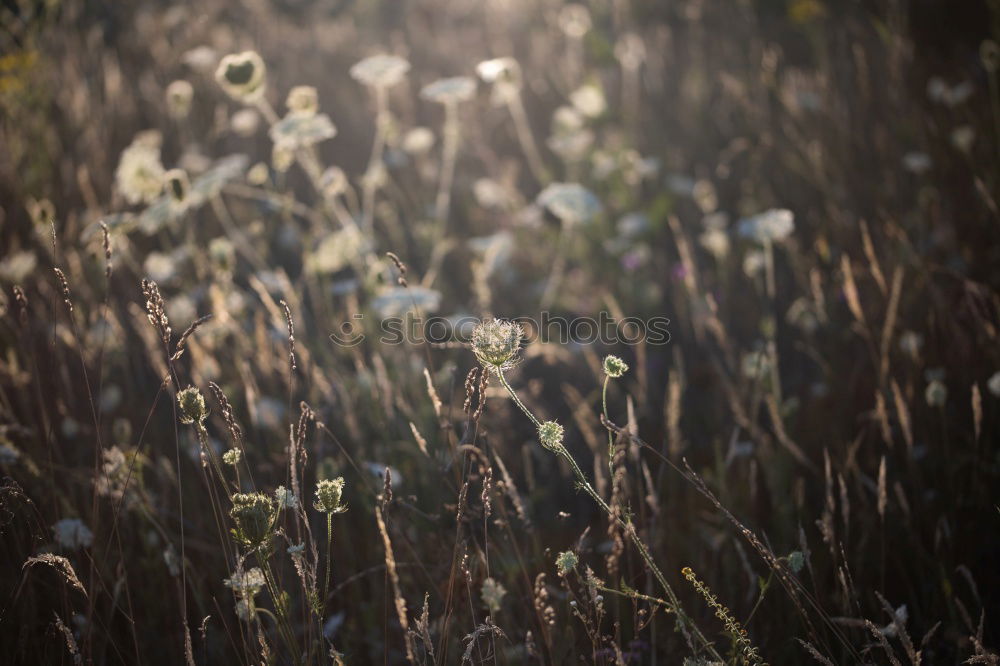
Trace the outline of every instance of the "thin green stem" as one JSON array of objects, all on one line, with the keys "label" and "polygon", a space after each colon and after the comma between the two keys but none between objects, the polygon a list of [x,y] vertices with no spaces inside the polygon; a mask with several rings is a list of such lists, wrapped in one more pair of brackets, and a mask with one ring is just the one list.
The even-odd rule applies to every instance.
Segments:
[{"label": "thin green stem", "polygon": [[[677,615],[679,627],[692,650],[695,649],[689,637],[692,634],[714,660],[722,661],[721,656],[684,611],[677,596],[664,575],[654,561],[651,553],[636,531],[631,521],[627,521],[618,516],[593,487],[575,460],[566,448],[561,444],[551,450],[565,459],[570,466],[579,486],[595,501],[608,516],[620,526],[636,548],[651,572],[666,593],[672,611]],[[523,403],[507,381],[501,369],[497,368],[496,373],[504,387],[518,406],[538,428],[542,424]]]}]

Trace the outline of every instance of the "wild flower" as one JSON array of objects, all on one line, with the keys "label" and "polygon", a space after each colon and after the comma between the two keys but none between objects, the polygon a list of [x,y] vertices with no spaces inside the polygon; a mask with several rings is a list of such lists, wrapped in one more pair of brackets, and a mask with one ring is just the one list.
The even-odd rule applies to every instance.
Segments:
[{"label": "wild flower", "polygon": [[416,127],[407,131],[403,136],[401,145],[405,152],[411,155],[422,155],[428,152],[433,146],[436,140],[433,131],[425,127]]},{"label": "wild flower", "polygon": [[194,92],[193,86],[187,80],[175,80],[166,88],[166,95],[167,109],[170,116],[175,119],[183,119],[187,117],[191,108]]},{"label": "wild flower", "polygon": [[232,532],[235,539],[251,550],[256,549],[265,544],[272,534],[277,512],[275,504],[270,496],[260,493],[237,493],[232,496],[233,505],[229,514],[236,524]]},{"label": "wild flower", "polygon": [[646,58],[646,49],[643,39],[638,35],[634,33],[626,33],[621,36],[615,45],[614,50],[614,54],[623,68],[627,70],[637,70]]},{"label": "wild flower", "polygon": [[560,29],[569,37],[576,39],[580,39],[590,31],[592,25],[590,12],[585,5],[574,3],[570,3],[565,5],[560,9],[557,20]]},{"label": "wild flower", "polygon": [[730,249],[729,235],[725,231],[718,229],[708,229],[699,235],[699,244],[718,261],[721,261],[727,257]]},{"label": "wild flower", "polygon": [[242,451],[238,448],[232,448],[223,453],[222,458],[224,464],[232,466],[238,465],[242,458]]},{"label": "wild flower", "polygon": [[231,589],[241,598],[248,599],[253,597],[261,591],[266,584],[266,578],[259,567],[254,567],[245,571],[239,568],[228,578],[224,579],[224,584]]},{"label": "wild flower", "polygon": [[974,128],[969,125],[962,125],[953,129],[950,135],[950,139],[951,143],[955,148],[964,153],[969,153],[976,138],[976,133]]},{"label": "wild flower", "polygon": [[372,300],[371,307],[378,312],[381,317],[386,318],[400,316],[415,309],[425,313],[436,312],[440,306],[442,295],[439,291],[419,286],[411,286],[407,287],[390,287],[383,290]]},{"label": "wild flower", "polygon": [[563,446],[564,430],[563,426],[554,421],[547,421],[542,423],[538,427],[538,435],[540,443],[545,449],[556,452],[560,450]]},{"label": "wild flower", "polygon": [[289,112],[296,115],[306,117],[315,115],[318,111],[319,106],[318,101],[318,93],[315,87],[301,85],[293,87],[290,91],[286,99],[286,106]]},{"label": "wild flower", "polygon": [[1000,370],[991,375],[987,382],[987,386],[990,393],[996,397],[1000,397]]},{"label": "wild flower", "polygon": [[476,88],[475,80],[466,76],[459,76],[440,79],[422,88],[420,95],[423,99],[446,105],[454,105],[470,99],[474,96]]},{"label": "wild flower", "polygon": [[365,85],[374,88],[386,88],[396,85],[402,81],[410,68],[410,64],[404,59],[397,56],[380,54],[368,57],[360,61],[351,67],[349,72],[351,77]]},{"label": "wild flower", "polygon": [[162,191],[165,171],[160,159],[160,141],[157,134],[144,133],[136,137],[121,155],[115,176],[117,188],[129,204],[148,203],[154,200]]},{"label": "wild flower", "polygon": [[15,284],[23,282],[27,276],[33,272],[37,265],[37,257],[35,253],[30,251],[19,251],[12,252],[0,260],[0,280]]},{"label": "wild flower", "polygon": [[262,99],[266,84],[266,66],[258,52],[248,50],[243,52],[225,56],[220,62],[215,75],[217,81],[226,93],[230,95],[234,100],[249,104]]},{"label": "wild flower", "polygon": [[243,137],[251,137],[256,134],[260,126],[261,119],[260,114],[254,109],[250,108],[238,109],[230,118],[229,123],[229,128],[237,135]]},{"label": "wild flower", "polygon": [[6,442],[0,443],[0,465],[12,465],[16,463],[21,456],[21,452],[11,444]]},{"label": "wild flower", "polygon": [[575,569],[579,561],[579,559],[575,552],[569,550],[559,553],[555,561],[558,575],[564,577],[566,576]]},{"label": "wild flower", "polygon": [[495,373],[513,367],[518,361],[520,347],[524,332],[519,323],[492,319],[480,323],[473,331],[471,337],[471,348],[478,361],[485,367]]},{"label": "wild flower", "polygon": [[498,613],[501,608],[503,599],[507,592],[504,586],[493,578],[488,576],[483,582],[481,588],[481,595],[484,606],[492,613]]},{"label": "wild flower", "polygon": [[762,213],[740,220],[737,229],[740,235],[760,243],[775,243],[786,239],[794,230],[794,216],[792,212],[786,209],[771,209]]},{"label": "wild flower", "polygon": [[275,491],[275,500],[279,509],[295,509],[298,505],[298,500],[293,491],[282,486],[277,487]]},{"label": "wild flower", "polygon": [[330,514],[342,513],[347,510],[347,506],[342,503],[342,497],[345,484],[343,477],[338,477],[334,479],[323,479],[318,481],[316,489],[316,500],[314,507],[319,511]]},{"label": "wild flower", "polygon": [[920,175],[930,170],[933,164],[932,160],[926,153],[917,151],[912,151],[905,154],[902,159],[902,163],[905,169],[917,175]]},{"label": "wild flower", "polygon": [[900,336],[899,344],[900,350],[912,358],[915,359],[919,358],[924,342],[923,336],[913,330],[908,330],[903,332]]},{"label": "wild flower", "polygon": [[592,83],[588,83],[578,88],[570,94],[569,99],[572,104],[580,113],[589,118],[597,118],[604,114],[607,108],[606,100],[603,92],[599,86]]},{"label": "wild flower", "polygon": [[518,62],[511,57],[503,57],[480,62],[476,68],[477,75],[486,83],[492,86],[491,100],[493,104],[500,105],[513,102],[517,99],[523,84],[523,76]]},{"label": "wild flower", "polygon": [[536,203],[547,210],[566,225],[583,224],[592,221],[602,210],[600,202],[594,194],[580,184],[574,183],[553,183],[545,188],[536,199]]},{"label": "wild flower", "polygon": [[190,386],[178,392],[177,397],[178,405],[180,409],[180,419],[182,423],[189,424],[200,424],[204,421],[208,414],[206,404],[203,396],[199,390],[192,386]]},{"label": "wild flower", "polygon": [[611,378],[619,378],[625,374],[628,371],[629,367],[621,358],[613,355],[609,355],[604,358],[603,365],[603,369],[606,375]]},{"label": "wild flower", "polygon": [[744,354],[741,361],[741,372],[745,378],[755,380],[760,380],[765,378],[769,375],[771,366],[771,358],[767,351],[763,350],[756,350]]},{"label": "wild flower", "polygon": [[276,146],[292,151],[311,146],[336,136],[337,130],[327,114],[303,114],[290,111],[285,117],[273,125],[269,131],[269,136]]},{"label": "wild flower", "polygon": [[61,547],[68,550],[75,550],[82,547],[85,548],[90,547],[93,541],[93,534],[89,528],[79,519],[73,518],[65,518],[56,522],[52,527],[56,544]]},{"label": "wild flower", "polygon": [[935,378],[929,382],[925,390],[925,398],[928,405],[932,407],[942,407],[945,403],[947,399],[947,388],[943,382],[939,379]]},{"label": "wild flower", "polygon": [[753,278],[760,274],[765,265],[765,257],[763,252],[759,250],[748,250],[744,256],[742,264],[742,270],[747,277]]},{"label": "wild flower", "polygon": [[591,130],[585,128],[577,130],[558,133],[548,138],[546,144],[552,152],[558,156],[563,162],[574,163],[583,160],[594,144],[595,136]]}]

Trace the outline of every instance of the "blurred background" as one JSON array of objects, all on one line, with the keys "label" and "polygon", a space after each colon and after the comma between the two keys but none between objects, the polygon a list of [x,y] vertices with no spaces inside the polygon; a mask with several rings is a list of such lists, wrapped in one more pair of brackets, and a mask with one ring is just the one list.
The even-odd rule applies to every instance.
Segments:
[{"label": "blurred background", "polygon": [[[388,316],[561,317],[670,318],[669,345],[531,342],[509,380],[539,417],[564,424],[567,448],[619,516],[630,516],[691,615],[729,663],[752,662],[680,568],[690,565],[771,663],[997,663],[1000,313],[1000,3],[995,1],[697,0],[563,2],[559,0],[204,0],[200,3],[3,0],[0,11],[0,470],[4,479],[0,503],[0,653],[8,663],[60,663],[77,657],[92,663],[238,663],[295,661],[270,621],[246,619],[232,590],[225,498],[205,470],[195,429],[177,424],[175,392],[192,384],[208,397],[208,445],[223,453],[238,422],[252,484],[268,491],[299,476],[303,515],[282,525],[288,536],[310,526],[323,552],[324,519],[311,511],[315,480],[344,475],[349,512],[334,517],[331,593],[318,631],[296,610],[291,638],[334,644],[347,663],[404,663],[410,639],[392,605],[402,595],[415,623],[425,603],[426,644],[414,623],[415,661],[508,663],[703,663],[659,604],[625,593],[663,594],[619,527],[573,486],[571,468],[539,446],[532,425],[494,380],[481,415],[467,374],[477,363],[462,343],[381,345],[378,322]],[[607,410],[621,454],[609,472],[600,359],[620,355],[631,370],[608,389]],[[306,607],[288,537],[274,557],[289,608]],[[81,595],[25,560],[44,552],[65,555],[88,593]],[[156,282],[173,337],[149,322],[142,278]],[[400,579],[391,581],[374,507],[383,506]],[[579,576],[559,575],[553,561],[567,549],[580,556]],[[329,339],[355,321],[366,341],[347,347]],[[62,539],[54,524],[79,520],[91,538]],[[584,567],[619,594],[597,603]],[[206,315],[178,357],[171,357],[181,332]],[[229,397],[231,416],[208,383]]]}]

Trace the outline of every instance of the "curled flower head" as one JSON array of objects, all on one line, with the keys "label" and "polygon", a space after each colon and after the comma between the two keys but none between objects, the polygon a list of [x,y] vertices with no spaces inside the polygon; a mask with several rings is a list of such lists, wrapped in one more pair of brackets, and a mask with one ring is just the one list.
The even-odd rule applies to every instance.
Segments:
[{"label": "curled flower head", "polygon": [[510,368],[517,363],[520,346],[524,333],[520,325],[515,322],[494,319],[481,322],[473,331],[471,337],[471,347],[478,361],[486,368],[496,372]]},{"label": "curled flower head", "polygon": [[579,561],[578,556],[572,551],[562,551],[557,557],[555,561],[558,574],[564,577],[574,570]]},{"label": "curled flower head", "polygon": [[611,378],[619,378],[625,374],[628,371],[629,367],[621,358],[613,355],[607,355],[603,362],[603,368],[606,375]]},{"label": "curled flower head", "polygon": [[548,450],[553,451],[557,451],[562,447],[564,434],[564,427],[555,421],[546,421],[539,426],[538,430],[538,434],[541,445]]},{"label": "curled flower head", "polygon": [[230,511],[230,515],[233,519],[236,525],[233,531],[234,537],[245,546],[251,549],[255,549],[265,544],[271,535],[277,513],[275,503],[270,496],[260,493],[237,493],[232,496],[233,506]]},{"label": "curled flower head", "polygon": [[177,399],[181,414],[180,417],[181,422],[187,424],[202,423],[208,415],[205,401],[203,396],[199,390],[192,386],[189,387],[177,393]]},{"label": "curled flower head", "polygon": [[241,53],[227,55],[221,61],[216,72],[216,79],[225,92],[237,101],[246,102],[254,102],[262,97],[266,83],[266,67],[260,55],[254,51],[245,51]]},{"label": "curled flower head", "polygon": [[316,494],[317,499],[314,505],[317,510],[326,513],[342,513],[347,510],[347,506],[342,503],[342,497],[345,484],[343,477],[339,477],[334,479],[322,479],[317,483]]}]

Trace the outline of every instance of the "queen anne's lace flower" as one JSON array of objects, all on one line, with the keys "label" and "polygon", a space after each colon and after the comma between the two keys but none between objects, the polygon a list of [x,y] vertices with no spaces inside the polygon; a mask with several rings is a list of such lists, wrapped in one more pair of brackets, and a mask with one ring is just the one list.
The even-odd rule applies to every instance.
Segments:
[{"label": "queen anne's lace flower", "polygon": [[522,339],[524,334],[520,325],[515,322],[492,319],[481,323],[473,330],[471,338],[471,348],[477,359],[485,367],[495,372],[507,369],[517,364]]},{"label": "queen anne's lace flower", "polygon": [[52,526],[55,542],[61,547],[70,550],[75,550],[82,547],[87,548],[93,543],[93,534],[89,528],[80,520],[75,518],[66,518],[58,521]]},{"label": "queen anne's lace flower", "polygon": [[378,88],[388,88],[401,82],[410,68],[410,64],[404,59],[397,56],[381,54],[365,58],[350,68],[350,76],[367,86]]}]

